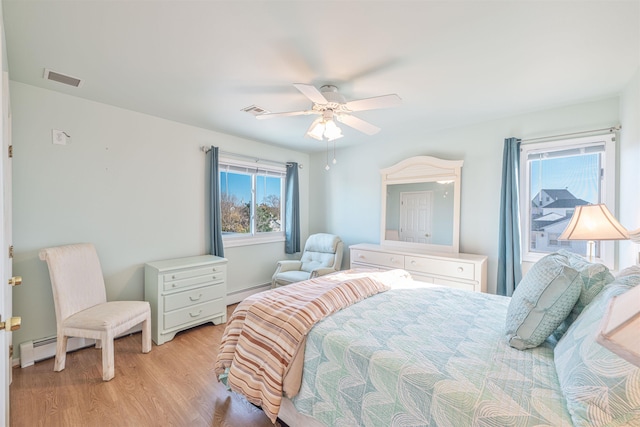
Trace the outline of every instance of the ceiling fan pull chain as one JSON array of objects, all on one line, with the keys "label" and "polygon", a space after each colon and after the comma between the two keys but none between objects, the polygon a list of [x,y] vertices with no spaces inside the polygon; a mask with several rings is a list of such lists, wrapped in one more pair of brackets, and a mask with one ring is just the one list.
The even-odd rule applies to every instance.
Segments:
[{"label": "ceiling fan pull chain", "polygon": [[329,142],[327,139],[326,144],[326,164],[325,169],[327,172],[330,168],[329,163]]},{"label": "ceiling fan pull chain", "polygon": [[337,164],[337,161],[335,153],[335,149],[336,143],[334,139],[333,141],[333,160],[332,162],[334,165]]}]

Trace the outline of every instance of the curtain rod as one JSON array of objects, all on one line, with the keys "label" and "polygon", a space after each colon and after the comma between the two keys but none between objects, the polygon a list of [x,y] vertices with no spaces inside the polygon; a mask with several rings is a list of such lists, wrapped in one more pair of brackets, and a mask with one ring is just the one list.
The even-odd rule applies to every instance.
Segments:
[{"label": "curtain rod", "polygon": [[583,131],[564,134],[556,135],[541,137],[525,139],[520,140],[522,143],[540,140],[556,138],[584,134],[607,131],[608,133],[612,133],[620,130],[622,125],[617,125],[615,126],[606,128]]},{"label": "curtain rod", "polygon": [[[252,161],[256,163],[266,163],[279,166],[287,166],[293,164],[290,162],[281,162],[265,159],[258,158],[254,156],[250,156],[246,155],[219,150],[219,154],[225,156],[248,160]],[[200,150],[205,153],[208,153],[212,148],[205,146],[200,146]],[[299,168],[302,169],[303,165],[299,163]]]}]

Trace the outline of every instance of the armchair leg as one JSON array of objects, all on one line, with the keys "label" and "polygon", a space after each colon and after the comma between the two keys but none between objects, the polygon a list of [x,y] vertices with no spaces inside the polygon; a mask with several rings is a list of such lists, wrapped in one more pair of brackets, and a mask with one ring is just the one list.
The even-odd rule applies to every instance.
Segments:
[{"label": "armchair leg", "polygon": [[102,343],[102,361],[103,381],[108,381],[112,379],[115,375],[114,362],[114,340],[112,336],[105,336],[101,339]]},{"label": "armchair leg", "polygon": [[56,347],[56,353],[54,367],[54,371],[58,372],[64,370],[66,361],[67,341],[68,337],[62,334],[58,334],[57,338]]}]

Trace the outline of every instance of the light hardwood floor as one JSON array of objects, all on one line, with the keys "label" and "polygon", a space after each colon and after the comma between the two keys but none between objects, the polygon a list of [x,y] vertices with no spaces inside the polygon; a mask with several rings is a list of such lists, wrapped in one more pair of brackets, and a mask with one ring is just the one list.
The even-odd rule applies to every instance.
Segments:
[{"label": "light hardwood floor", "polygon": [[[44,360],[28,368],[14,368],[11,389],[11,426],[207,426],[260,427],[273,425],[260,410],[233,393],[229,393],[215,378],[214,367],[216,356],[225,325],[214,326],[211,323],[179,333],[172,341],[159,346],[153,345],[151,353],[141,354],[141,333],[117,339],[115,343],[115,379],[103,383],[101,373],[101,351],[92,347],[67,354],[66,368],[61,372],[53,372],[53,359]],[[230,315],[235,305],[227,308]]]}]

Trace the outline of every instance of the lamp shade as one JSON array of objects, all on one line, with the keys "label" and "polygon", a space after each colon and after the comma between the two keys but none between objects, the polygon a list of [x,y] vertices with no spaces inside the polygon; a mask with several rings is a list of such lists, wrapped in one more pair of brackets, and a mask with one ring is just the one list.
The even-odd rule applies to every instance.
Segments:
[{"label": "lamp shade", "polygon": [[600,331],[596,339],[598,343],[629,362],[640,367],[640,341],[639,337],[640,325],[640,286],[634,286],[623,294],[613,297],[609,304],[602,323]]},{"label": "lamp shade", "polygon": [[577,206],[575,211],[567,227],[558,238],[558,240],[586,240],[590,241],[601,240],[622,240],[629,239],[628,232],[614,217],[604,204],[589,205]]}]

